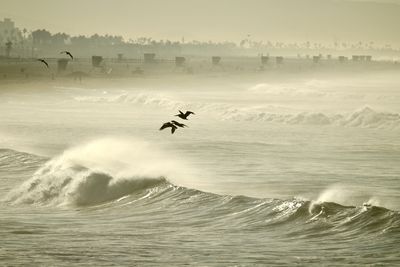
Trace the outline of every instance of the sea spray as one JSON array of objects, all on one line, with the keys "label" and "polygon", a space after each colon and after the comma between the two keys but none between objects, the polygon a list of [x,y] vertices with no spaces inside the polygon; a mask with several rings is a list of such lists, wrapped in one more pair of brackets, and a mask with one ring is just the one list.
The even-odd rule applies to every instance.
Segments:
[{"label": "sea spray", "polygon": [[33,174],[33,177],[11,192],[6,198],[9,202],[18,203],[60,204],[91,205],[120,198],[129,194],[162,184],[167,183],[167,177],[175,182],[182,181],[187,178],[188,172],[184,164],[168,155],[146,142],[135,140],[106,138],[93,141],[86,144],[69,149],[47,162]]}]

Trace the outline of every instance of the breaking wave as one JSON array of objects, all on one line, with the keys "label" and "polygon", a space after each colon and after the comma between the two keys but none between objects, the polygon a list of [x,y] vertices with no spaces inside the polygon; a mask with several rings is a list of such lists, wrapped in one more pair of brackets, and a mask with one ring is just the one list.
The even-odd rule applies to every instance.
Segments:
[{"label": "breaking wave", "polygon": [[80,102],[97,103],[126,103],[146,105],[153,105],[168,109],[176,109],[186,105],[184,102],[172,99],[164,96],[160,94],[154,94],[144,93],[132,94],[125,92],[120,94],[114,95],[107,95],[109,94],[98,96],[82,96],[74,97],[75,100]]},{"label": "breaking wave", "polygon": [[[291,83],[284,84],[280,83],[275,85],[273,84],[263,83],[257,84],[249,88],[248,91],[253,93],[260,94],[265,94],[278,96],[293,97],[330,97],[334,94],[320,90],[326,84],[321,81],[313,80],[315,81],[310,81],[305,83],[303,87],[302,87],[297,84],[289,84]],[[312,88],[317,87],[319,88]]]},{"label": "breaking wave", "polygon": [[123,94],[112,96],[96,96],[76,97],[75,100],[85,102],[91,102],[100,103],[104,102],[111,103],[126,103],[157,106],[161,108],[171,110],[186,109],[195,110],[200,114],[208,113],[209,115],[214,116],[222,120],[267,122],[274,123],[281,123],[291,125],[331,125],[349,127],[389,129],[397,129],[400,125],[400,114],[394,113],[377,111],[367,106],[349,113],[337,113],[329,114],[322,112],[302,112],[294,113],[289,107],[273,105],[272,104],[254,107],[242,107],[231,104],[217,103],[188,102],[176,100],[161,95],[144,93],[134,94],[123,93]]},{"label": "breaking wave", "polygon": [[[130,207],[135,210],[145,212],[150,210],[154,213],[191,218],[187,223],[194,224],[205,224],[224,228],[228,225],[232,229],[252,230],[281,227],[288,237],[298,236],[310,238],[324,234],[339,234],[345,232],[352,235],[369,233],[376,234],[399,233],[400,225],[400,213],[376,205],[380,204],[372,199],[360,206],[344,206],[337,203],[344,199],[349,192],[342,192],[335,187],[322,192],[316,200],[256,198],[241,196],[220,195],[175,185],[165,178],[175,176],[171,170],[176,168],[173,163],[162,161],[154,149],[149,150],[148,144],[141,142],[131,143],[129,150],[137,148],[127,155],[125,148],[128,143],[107,139],[102,139],[66,151],[61,155],[46,162],[35,172],[31,178],[10,192],[6,197],[5,201],[12,205],[31,204],[35,205],[72,206],[116,209]],[[22,154],[14,151],[0,150],[2,152]],[[27,158],[35,157],[26,154]]]},{"label": "breaking wave", "polygon": [[142,142],[131,142],[109,139],[100,139],[88,144],[67,150],[61,155],[47,161],[33,175],[30,179],[7,195],[6,201],[13,203],[64,205],[93,205],[113,200],[148,188],[167,183],[165,178],[169,175],[179,176],[175,162],[153,148],[149,144]]},{"label": "breaking wave", "polygon": [[398,129],[400,125],[400,113],[377,112],[369,107],[365,107],[348,114],[326,114],[319,112],[303,112],[296,114],[287,114],[273,113],[254,110],[247,110],[239,109],[233,110],[229,113],[224,113],[224,119],[227,119],[239,121],[261,121],[277,123],[313,125],[331,125],[352,127],[371,128]]}]

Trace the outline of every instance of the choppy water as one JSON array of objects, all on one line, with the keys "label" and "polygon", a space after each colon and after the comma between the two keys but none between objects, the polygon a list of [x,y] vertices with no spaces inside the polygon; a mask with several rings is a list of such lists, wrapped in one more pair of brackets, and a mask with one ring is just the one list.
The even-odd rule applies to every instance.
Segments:
[{"label": "choppy water", "polygon": [[[192,80],[154,80],[121,86],[119,81],[101,85],[84,84],[71,86],[49,85],[20,85],[0,92],[0,241],[0,265],[90,266],[177,265],[190,264],[204,266],[305,265],[357,265],[372,264],[392,266],[400,264],[400,182],[400,81],[394,73],[349,77],[305,77],[271,81],[262,77],[228,78],[220,77],[199,77]],[[174,135],[158,129],[163,122],[172,119],[177,109],[190,109],[197,113],[186,122],[190,128],[177,130]]]}]

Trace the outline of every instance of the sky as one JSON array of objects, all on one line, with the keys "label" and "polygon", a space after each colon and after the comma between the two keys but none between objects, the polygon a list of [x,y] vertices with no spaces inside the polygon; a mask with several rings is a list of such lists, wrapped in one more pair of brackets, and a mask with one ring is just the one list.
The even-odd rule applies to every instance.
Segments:
[{"label": "sky", "polygon": [[122,35],[125,39],[143,37],[151,37],[155,39],[168,39],[174,41],[181,40],[183,36],[187,41],[194,40],[209,41],[222,41],[227,40],[237,42],[249,36],[253,41],[316,42],[345,42],[372,41],[378,44],[389,44],[400,46],[400,0],[377,0],[373,1],[355,0],[0,0],[0,20],[6,17],[13,18],[17,27],[31,30],[44,28],[54,33],[63,32],[74,35],[91,35],[95,33],[103,34]]}]

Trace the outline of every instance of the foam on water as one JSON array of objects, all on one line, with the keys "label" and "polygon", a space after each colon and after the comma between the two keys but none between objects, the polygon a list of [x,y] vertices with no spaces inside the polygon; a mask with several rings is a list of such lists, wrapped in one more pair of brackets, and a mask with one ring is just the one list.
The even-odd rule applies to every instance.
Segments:
[{"label": "foam on water", "polygon": [[261,111],[258,109],[235,109],[225,113],[222,117],[227,120],[244,121],[258,121],[289,124],[290,125],[331,125],[351,127],[370,128],[398,129],[400,125],[400,114],[396,113],[378,112],[367,106],[357,110],[348,114],[343,113],[327,114],[320,112],[303,112],[295,114],[287,113],[276,113]]},{"label": "foam on water", "polygon": [[[77,101],[82,102],[107,103],[124,103],[147,106],[154,106],[173,111],[180,109],[186,109],[195,110],[200,114],[206,113],[210,116],[217,116],[217,119],[225,120],[279,123],[291,125],[313,125],[318,126],[329,125],[349,127],[389,129],[398,129],[400,126],[400,114],[395,112],[388,112],[374,109],[369,106],[363,106],[351,112],[332,112],[328,113],[325,111],[295,111],[293,107],[271,104],[245,106],[223,103],[211,103],[195,101],[185,101],[177,100],[171,97],[160,94],[146,93],[141,93],[133,94],[124,92],[123,94],[95,96],[80,96],[73,98]],[[299,90],[285,89],[280,87],[280,89],[272,88],[271,92],[287,95],[288,93],[305,94],[308,98],[310,95],[320,95],[325,93],[317,91],[313,92],[314,89],[305,89]],[[264,88],[263,85],[257,85],[253,88]]]}]

